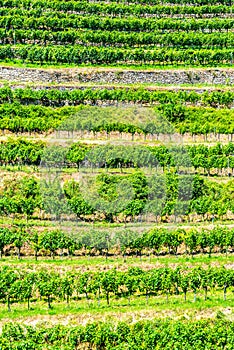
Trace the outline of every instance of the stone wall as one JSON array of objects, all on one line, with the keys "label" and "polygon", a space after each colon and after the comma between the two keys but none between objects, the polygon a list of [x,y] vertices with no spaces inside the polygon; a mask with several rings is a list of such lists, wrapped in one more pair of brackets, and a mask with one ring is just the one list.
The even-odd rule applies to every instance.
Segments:
[{"label": "stone wall", "polygon": [[26,68],[0,67],[0,80],[15,82],[30,82],[53,83],[86,83],[90,82],[97,83],[121,83],[125,84],[144,83],[148,83],[171,84],[175,85],[180,84],[206,84],[217,84],[230,85],[234,84],[234,69],[203,69],[173,70],[152,70],[148,71],[132,70],[110,69],[105,70],[100,68],[100,69],[85,68],[81,69],[46,69]]}]

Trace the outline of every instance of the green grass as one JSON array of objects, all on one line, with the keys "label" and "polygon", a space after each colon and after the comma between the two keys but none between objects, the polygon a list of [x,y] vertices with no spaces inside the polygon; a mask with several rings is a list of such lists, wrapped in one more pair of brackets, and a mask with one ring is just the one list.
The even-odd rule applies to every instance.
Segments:
[{"label": "green grass", "polygon": [[11,320],[17,320],[26,321],[26,319],[36,317],[37,320],[44,316],[64,319],[69,316],[75,318],[79,317],[80,321],[84,322],[88,319],[104,321],[110,319],[121,320],[126,319],[130,320],[140,318],[144,315],[144,318],[152,318],[156,316],[160,318],[169,317],[178,319],[184,317],[192,319],[196,317],[212,317],[216,314],[224,309],[229,308],[229,313],[231,318],[234,311],[233,304],[234,300],[233,291],[230,289],[227,294],[227,300],[224,302],[222,291],[208,291],[208,300],[204,300],[204,296],[202,292],[197,294],[197,299],[195,302],[193,293],[188,293],[187,298],[185,302],[183,294],[177,295],[170,295],[167,299],[166,295],[152,296],[147,300],[145,296],[136,296],[130,299],[130,305],[127,298],[122,298],[116,299],[113,295],[110,300],[110,305],[107,305],[106,300],[102,298],[98,304],[97,300],[92,299],[88,301],[84,299],[78,300],[73,300],[68,304],[65,302],[58,303],[55,299],[52,303],[52,309],[48,309],[46,301],[36,302],[33,301],[30,305],[30,310],[27,310],[27,303],[13,303],[11,306],[12,311],[8,312],[6,304],[1,304],[0,315],[0,319],[1,323]]},{"label": "green grass", "polygon": [[74,268],[82,270],[110,269],[115,267],[121,270],[126,270],[131,266],[138,266],[144,268],[153,268],[165,266],[173,266],[171,267],[179,266],[182,268],[200,266],[205,266],[209,265],[214,266],[220,266],[234,264],[234,254],[230,253],[226,254],[213,253],[210,258],[207,252],[206,254],[198,254],[193,256],[184,254],[185,255],[170,255],[150,256],[144,255],[141,257],[129,256],[124,259],[121,255],[115,257],[111,256],[106,259],[105,256],[77,256],[72,258],[64,257],[57,257],[54,259],[46,257],[40,256],[36,262],[33,256],[25,256],[18,260],[16,256],[7,257],[3,257],[0,263],[2,265],[22,266],[27,268],[35,268],[46,267],[51,270],[65,267],[73,269]]},{"label": "green grass", "polygon": [[123,69],[130,70],[128,69],[135,70],[153,70],[158,69],[162,70],[175,69],[181,69],[185,70],[190,69],[202,69],[202,70],[207,68],[211,69],[224,68],[231,68],[234,66],[230,64],[218,64],[218,66],[208,65],[204,66],[200,65],[151,65],[132,64],[130,65],[122,64],[111,65],[105,64],[100,65],[90,64],[82,64],[78,65],[74,64],[50,64],[46,63],[42,65],[34,63],[35,64],[25,62],[23,64],[21,60],[14,59],[14,61],[4,61],[0,62],[0,66],[5,67],[31,68],[45,69],[49,69],[54,68],[52,69],[69,68],[107,68],[108,70],[113,69]]},{"label": "green grass", "polygon": [[127,83],[122,82],[118,83],[112,82],[105,82],[105,83],[97,81],[83,82],[76,81],[74,82],[67,82],[61,83],[53,82],[47,81],[49,82],[22,82],[16,81],[0,80],[0,85],[11,87],[17,87],[20,83],[20,87],[24,86],[26,88],[35,88],[40,86],[41,88],[49,86],[52,88],[62,87],[73,87],[77,89],[87,87],[85,88],[94,87],[98,87],[103,88],[107,87],[124,88],[146,89],[148,88],[151,90],[156,90],[158,89],[163,90],[164,87],[167,90],[174,90],[175,87],[187,90],[191,89],[194,90],[198,88],[209,90],[232,90],[234,89],[233,85],[223,84],[199,83],[195,83],[191,84],[187,83],[181,84],[165,84],[157,82],[153,83],[148,82],[142,83]]}]

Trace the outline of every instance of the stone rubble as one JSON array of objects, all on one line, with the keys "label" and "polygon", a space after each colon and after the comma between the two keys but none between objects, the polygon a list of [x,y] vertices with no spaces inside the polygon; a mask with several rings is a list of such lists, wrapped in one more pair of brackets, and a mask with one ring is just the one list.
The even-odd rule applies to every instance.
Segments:
[{"label": "stone rubble", "polygon": [[62,69],[48,69],[26,68],[4,67],[0,67],[0,80],[4,81],[19,82],[34,82],[59,84],[64,83],[104,83],[141,84],[145,83],[152,84],[171,84],[175,85],[186,84],[202,84],[225,85],[234,85],[234,69],[198,69],[150,70],[146,70],[142,71],[138,70],[104,69],[83,68],[79,69],[77,68],[70,69],[66,68]]}]

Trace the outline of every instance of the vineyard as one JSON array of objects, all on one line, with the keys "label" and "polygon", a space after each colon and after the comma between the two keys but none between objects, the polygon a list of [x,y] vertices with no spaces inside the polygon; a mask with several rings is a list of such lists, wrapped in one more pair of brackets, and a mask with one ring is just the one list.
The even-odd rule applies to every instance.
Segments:
[{"label": "vineyard", "polygon": [[222,3],[218,2],[191,5],[180,1],[176,4],[172,3],[147,2],[143,4],[136,3],[114,2],[107,3],[103,2],[71,1],[41,1],[33,0],[20,2],[14,1],[1,1],[0,40],[0,60],[7,61],[26,62],[44,64],[118,64],[137,65],[141,64],[154,65],[224,65],[231,66],[233,62],[233,20],[232,15],[233,7],[230,1]]},{"label": "vineyard", "polygon": [[0,0],[0,303],[0,350],[71,350],[75,349],[114,350],[168,349],[173,350],[234,349],[233,303],[234,281],[234,75],[234,3],[230,0],[107,0]]}]

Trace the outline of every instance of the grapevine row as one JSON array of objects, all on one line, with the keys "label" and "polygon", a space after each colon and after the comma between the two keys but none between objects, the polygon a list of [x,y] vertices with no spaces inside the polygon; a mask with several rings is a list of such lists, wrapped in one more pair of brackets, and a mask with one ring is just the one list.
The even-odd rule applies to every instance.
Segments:
[{"label": "grapevine row", "polygon": [[[168,253],[169,254],[177,254],[180,250],[180,254],[184,254],[209,253],[209,257],[215,251],[221,253],[233,252],[234,248],[234,230],[227,227],[214,226],[214,229],[201,229],[203,230],[191,229],[187,230],[180,228],[176,230],[171,230],[163,228],[153,228],[140,234],[134,231],[126,229],[114,232],[94,229],[87,231],[69,234],[59,230],[39,232],[22,223],[11,228],[0,227],[0,256],[9,254],[9,245],[16,248],[18,257],[20,260],[22,249],[30,247],[37,261],[38,256],[47,254],[53,258],[60,253],[64,256],[81,255],[85,252],[90,255],[93,254],[106,255],[106,257],[114,252],[121,253],[126,259],[126,255],[132,255],[136,253],[141,256],[143,254],[152,254],[156,255]],[[28,249],[26,254],[29,254]]]},{"label": "grapevine row", "polygon": [[[167,0],[141,0],[136,2],[142,4],[142,5],[146,4],[150,5],[165,4],[173,4],[171,5],[177,4],[196,5],[211,5],[220,4],[232,6],[232,1],[228,0],[180,0],[171,0],[173,1]],[[136,4],[135,0],[129,0],[131,1],[123,0],[108,0],[108,3],[123,3],[128,5],[129,4]],[[94,2],[101,3],[104,1],[102,0],[93,0]],[[13,1],[19,1],[17,0],[10,0]]]},{"label": "grapevine row", "polygon": [[234,338],[233,321],[225,320],[217,318],[213,321],[207,319],[196,321],[163,319],[138,321],[131,324],[128,322],[118,321],[117,323],[103,322],[95,322],[84,325],[63,325],[59,324],[51,326],[40,325],[40,326],[25,325],[21,323],[4,323],[0,337],[0,345],[4,350],[23,349],[38,350],[44,350],[45,348],[56,349],[73,350],[76,348],[87,347],[99,350],[117,350],[121,349],[144,350],[153,350],[157,349],[174,350],[181,348],[181,344],[188,350],[203,350],[204,348],[208,350],[220,350],[224,349],[231,350],[234,346]]},{"label": "grapevine row", "polygon": [[201,30],[209,32],[216,31],[232,31],[234,23],[234,19],[229,18],[227,19],[185,19],[170,19],[172,18],[159,19],[147,18],[149,19],[129,18],[128,19],[122,18],[118,18],[110,19],[109,17],[89,16],[69,15],[61,13],[55,17],[49,13],[46,15],[29,18],[22,17],[18,15],[12,16],[2,16],[0,19],[0,28],[5,28],[5,30],[15,29],[34,30],[39,29],[57,31],[63,31],[66,29],[85,29],[110,31],[139,32],[166,31],[195,31],[200,32]]},{"label": "grapevine row", "polygon": [[187,49],[185,50],[161,49],[151,50],[133,49],[107,48],[75,46],[46,46],[46,47],[30,45],[26,45],[13,47],[9,45],[0,47],[0,60],[4,61],[9,60],[19,60],[22,62],[38,63],[43,64],[47,63],[52,64],[116,64],[133,64],[166,65],[181,64],[194,65],[194,64],[215,66],[219,64],[232,65],[234,52],[232,49],[198,50]]},{"label": "grapevine row", "polygon": [[[33,105],[25,106],[17,103],[7,104],[0,104],[0,130],[14,132],[14,133],[35,132],[41,133],[56,130],[65,130],[69,132],[82,132],[86,131],[95,133],[100,132],[104,132],[108,135],[112,132],[118,131],[121,138],[124,133],[131,133],[133,140],[135,134],[149,135],[153,136],[163,134],[172,134],[179,131],[182,135],[188,133],[195,135],[212,133],[213,134],[226,134],[230,135],[234,134],[233,111],[226,109],[219,109],[199,107],[188,107],[178,104],[174,104],[161,105],[154,110],[149,108],[144,110],[139,109],[141,119],[145,111],[150,113],[151,119],[144,117],[144,124],[138,120],[137,116],[133,108],[98,107],[86,107],[82,106],[76,107],[65,107],[55,108]],[[174,125],[175,131],[171,126]],[[164,123],[162,117],[165,117]],[[168,120],[172,125],[168,124]]]},{"label": "grapevine row", "polygon": [[199,267],[188,270],[165,268],[161,268],[145,271],[137,267],[129,268],[127,272],[123,272],[113,269],[103,272],[86,272],[82,273],[72,272],[61,274],[51,271],[42,270],[38,272],[8,267],[1,267],[0,272],[1,292],[0,299],[8,305],[8,310],[11,311],[11,301],[27,301],[29,308],[31,299],[38,301],[38,294],[48,302],[48,308],[51,308],[51,301],[56,298],[60,302],[66,299],[68,304],[71,298],[84,297],[88,300],[93,299],[99,302],[102,297],[106,299],[108,306],[110,302],[112,296],[129,298],[138,295],[144,295],[148,297],[152,295],[166,296],[183,294],[186,302],[188,292],[193,292],[195,300],[198,292],[203,292],[206,301],[209,289],[222,289],[224,294],[224,301],[228,290],[234,286],[234,275],[233,270],[223,268],[212,268],[204,269]]},{"label": "grapevine row", "polygon": [[[212,169],[223,169],[229,167],[234,170],[234,145],[232,142],[225,145],[218,144],[210,147],[202,145],[178,147],[174,146],[169,147],[163,146],[148,147],[132,145],[134,146],[96,146],[92,147],[78,142],[68,148],[62,159],[65,165],[79,165],[85,159],[93,163],[102,161],[108,167],[118,168],[119,164],[123,167],[128,166],[137,167],[148,166],[156,164],[164,168],[169,166],[178,168],[183,167],[193,167],[196,169],[203,168],[208,172]],[[42,141],[31,141],[23,139],[9,139],[0,142],[0,153],[1,165],[16,164],[39,165],[41,161],[47,156],[45,143]],[[55,157],[52,162],[55,164],[57,160]],[[48,152],[50,152],[50,146],[48,146]],[[59,146],[58,149],[58,158],[59,156]],[[54,152],[54,157],[57,155]],[[53,147],[51,149],[53,153]]]},{"label": "grapevine row", "polygon": [[[41,10],[46,9],[47,11],[51,9],[56,12],[59,11],[67,12],[71,11],[81,15],[83,13],[93,15],[99,15],[124,16],[128,16],[130,15],[138,17],[146,17],[149,15],[155,15],[159,16],[164,15],[169,15],[171,16],[179,14],[184,15],[196,14],[197,15],[210,14],[217,15],[226,13],[227,14],[232,14],[233,10],[233,6],[221,5],[201,5],[197,6],[177,5],[172,6],[162,5],[154,5],[154,6],[134,4],[131,5],[98,3],[92,2],[90,3],[86,1],[60,1],[62,2],[54,1],[41,1],[33,3],[33,10],[28,12],[29,16],[31,11],[36,11],[37,8]],[[13,12],[25,14],[25,8],[20,7],[22,8],[19,10],[13,8],[12,11]],[[2,9],[0,13],[1,14],[5,15],[5,9],[9,10],[9,6]],[[26,5],[26,10],[28,7]]]},{"label": "grapevine row", "polygon": [[[207,0],[171,0],[173,1],[167,0],[141,0],[136,2],[138,3],[136,4],[146,5],[150,5],[152,6],[164,4],[169,5],[167,4],[188,5],[200,5],[198,6],[211,5],[209,6],[219,5],[232,6],[232,1],[230,0],[211,0],[213,1]],[[43,1],[37,0],[22,0],[24,1],[20,1],[20,5],[25,6],[23,7],[29,8],[40,7],[41,2],[43,5]],[[110,0],[107,2],[103,2],[103,0],[94,0],[96,1],[92,1],[92,3],[101,4],[111,3],[120,4],[126,5],[135,4],[134,0],[129,1],[123,0]],[[16,8],[19,7],[19,0],[1,0],[0,5],[2,7]],[[87,4],[89,3],[87,0]]]},{"label": "grapevine row", "polygon": [[[121,138],[123,133],[128,133],[132,134],[132,141],[135,134],[141,134],[153,136],[163,134],[165,135],[172,134],[179,131],[181,135],[188,133],[195,135],[201,134],[206,135],[210,133],[215,134],[226,134],[231,135],[234,133],[233,112],[227,109],[220,109],[196,107],[186,107],[182,105],[174,104],[160,105],[155,110],[147,109],[138,111],[140,117],[138,121],[137,112],[131,108],[123,108],[125,109],[111,107],[111,108],[90,107],[79,110],[77,116],[69,118],[61,123],[59,129],[71,132],[80,131],[84,132],[86,130],[95,134],[98,132],[106,132],[107,136],[112,132],[118,131]],[[147,119],[147,111],[150,115]]]},{"label": "grapevine row", "polygon": [[105,88],[93,88],[75,89],[71,90],[67,89],[46,89],[18,88],[12,89],[9,87],[0,87],[0,103],[10,103],[19,102],[26,105],[33,104],[41,104],[47,106],[64,106],[66,103],[73,106],[78,105],[86,101],[93,103],[100,101],[132,102],[139,103],[156,103],[173,105],[189,103],[194,104],[199,103],[199,105],[217,107],[232,107],[234,100],[234,92],[230,90],[228,91],[207,91],[203,93],[198,93],[194,91],[190,92],[181,90],[177,92],[168,90],[152,90],[141,88],[115,88],[111,89]]},{"label": "grapevine row", "polygon": [[80,44],[110,46],[123,46],[130,47],[143,46],[146,48],[151,45],[155,45],[161,47],[170,47],[187,48],[191,47],[198,48],[198,47],[209,48],[213,47],[220,48],[231,48],[234,44],[234,33],[196,33],[192,32],[186,33],[171,33],[163,34],[159,32],[155,32],[149,33],[145,32],[141,33],[129,33],[113,31],[114,32],[103,31],[79,30],[81,31],[74,30],[54,32],[43,30],[23,30],[19,29],[6,31],[3,27],[0,31],[0,41],[4,44],[14,43],[21,44],[30,44],[31,42],[39,44],[55,44],[57,45]]},{"label": "grapevine row", "polygon": [[[187,160],[186,153],[182,166],[177,169],[172,168],[169,172],[164,172],[159,168],[157,159],[152,157],[148,169],[149,175],[139,170],[123,173],[123,164],[127,167],[143,166],[146,170],[146,165],[149,160],[149,151],[142,149],[139,154],[137,149],[131,149],[127,165],[125,159],[122,165],[118,163],[119,171],[112,175],[100,170],[106,168],[107,161],[113,167],[117,161],[116,156],[123,154],[110,149],[106,150],[96,148],[89,153],[90,159],[85,162],[90,164],[90,168],[95,169],[96,178],[89,187],[89,191],[96,196],[87,196],[87,187],[72,179],[68,180],[62,185],[60,177],[49,183],[43,176],[39,182],[36,178],[25,176],[9,177],[4,180],[1,191],[0,209],[1,215],[16,215],[30,217],[41,209],[41,218],[45,214],[58,220],[65,215],[74,220],[78,219],[83,220],[115,222],[128,222],[150,218],[156,222],[168,222],[172,220],[188,221],[194,219],[194,214],[199,215],[200,220],[213,220],[225,217],[229,218],[233,216],[233,202],[232,193],[229,189],[233,184],[232,180],[217,183],[191,174],[184,174]],[[61,172],[64,165],[64,156],[67,151],[55,146],[44,152],[42,162],[42,174],[44,169],[50,173],[55,170]],[[3,152],[4,161],[13,164],[17,164],[20,170],[23,156],[27,164],[31,161],[29,157],[36,163],[38,154],[22,155],[21,159],[15,155],[14,149],[10,149],[9,155]],[[79,162],[83,158],[86,150],[81,145],[76,152],[75,146],[67,152]],[[131,198],[124,197],[123,201],[114,200],[120,193],[116,191],[116,186],[128,188],[131,192]],[[230,166],[233,172],[233,158],[229,158],[227,175],[231,175]],[[107,156],[112,159],[103,160]]]}]

